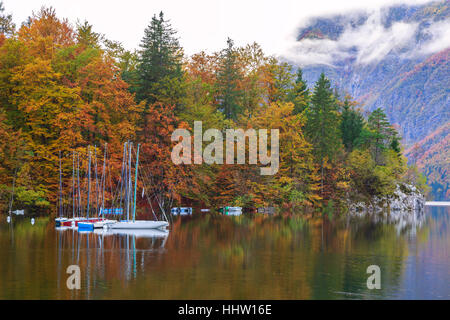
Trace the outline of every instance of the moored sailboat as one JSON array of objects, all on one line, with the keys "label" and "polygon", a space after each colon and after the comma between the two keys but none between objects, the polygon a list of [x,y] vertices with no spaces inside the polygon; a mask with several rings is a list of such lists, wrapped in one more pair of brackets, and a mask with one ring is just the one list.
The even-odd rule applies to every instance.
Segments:
[{"label": "moored sailboat", "polygon": [[[126,185],[126,200],[127,216],[127,220],[123,220],[118,222],[110,223],[105,223],[104,226],[105,229],[163,229],[169,226],[169,223],[166,221],[152,220],[136,220],[136,196],[138,175],[139,159],[139,154],[140,144],[138,144],[136,156],[135,172],[134,187],[134,196],[131,196],[131,184],[132,180],[131,171],[131,142],[129,146],[128,168],[125,168],[125,173],[128,169]],[[129,219],[131,201],[131,197],[133,201],[132,207],[133,211],[132,220]]]}]

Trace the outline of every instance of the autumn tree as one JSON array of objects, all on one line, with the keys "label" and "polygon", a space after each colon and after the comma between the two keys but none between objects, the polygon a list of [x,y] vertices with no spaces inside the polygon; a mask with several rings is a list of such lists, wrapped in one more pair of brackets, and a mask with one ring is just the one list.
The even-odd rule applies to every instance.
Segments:
[{"label": "autumn tree", "polygon": [[[122,142],[136,137],[136,126],[142,107],[135,103],[133,95],[128,92],[128,85],[120,77],[120,71],[112,57],[93,42],[86,41],[93,32],[89,25],[85,24],[82,38],[80,32],[74,32],[66,20],[59,20],[53,10],[43,8],[29,19],[28,23],[19,29],[17,38],[7,39],[0,49],[0,98],[2,113],[6,118],[5,122],[10,123],[7,128],[20,134],[24,152],[20,159],[22,163],[17,173],[17,198],[22,200],[28,205],[40,205],[49,206],[49,201],[55,201],[58,182],[58,155],[61,150],[63,157],[63,172],[68,173],[71,162],[65,158],[74,148],[83,148],[89,144],[100,146],[107,142],[113,155],[112,160],[113,167],[120,165],[119,159]],[[13,159],[18,159],[17,155],[12,155]]]},{"label": "autumn tree", "polygon": [[[305,117],[294,113],[294,105],[291,103],[273,103],[266,109],[261,110],[259,115],[251,122],[258,128],[271,128],[279,130],[280,150],[280,167],[278,173],[273,177],[261,178],[268,186],[268,197],[274,199],[280,205],[287,205],[293,208],[298,207],[311,206],[316,203],[320,198],[317,192],[319,176],[317,174],[317,170],[312,153],[312,145],[305,138],[303,132],[305,121]],[[256,184],[254,187],[259,190],[264,189]]]},{"label": "autumn tree", "polygon": [[38,12],[33,14],[29,19],[27,23],[22,25],[18,32],[18,36],[19,40],[26,42],[29,49],[29,53],[44,59],[52,59],[57,50],[74,44],[74,31],[67,19],[59,20],[54,9],[42,7]]},{"label": "autumn tree", "polygon": [[171,155],[171,151],[175,143],[171,141],[172,132],[177,128],[188,128],[187,124],[177,118],[174,112],[174,106],[166,106],[158,103],[149,106],[147,117],[147,121],[148,125],[142,128],[140,133],[142,150],[141,171],[146,183],[147,190],[151,204],[155,203],[155,207],[152,207],[153,212],[168,213],[175,202],[180,204],[182,195],[188,187],[195,192],[195,184],[188,185],[188,182],[193,180],[191,176],[192,172],[190,166],[176,165],[172,162]]}]

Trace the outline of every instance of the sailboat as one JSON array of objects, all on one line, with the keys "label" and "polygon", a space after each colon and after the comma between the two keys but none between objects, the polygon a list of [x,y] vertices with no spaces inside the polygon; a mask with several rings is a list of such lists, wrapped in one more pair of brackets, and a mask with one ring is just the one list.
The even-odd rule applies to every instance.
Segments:
[{"label": "sailboat", "polygon": [[[132,177],[131,176],[131,155],[132,145],[130,142],[129,147],[129,151],[128,168],[125,167],[126,182],[126,186],[125,190],[126,198],[127,219],[117,222],[109,223],[105,223],[104,226],[105,229],[165,229],[170,224],[166,221],[152,220],[135,220],[136,212],[136,195],[138,175],[139,158],[139,154],[140,144],[138,144],[136,156],[135,172],[134,189],[134,198],[131,194]],[[133,200],[132,209],[133,209],[132,220],[129,219],[130,211],[131,200]],[[124,146],[124,157],[125,155],[126,143]]]},{"label": "sailboat", "polygon": [[[73,227],[88,227],[91,229],[91,223],[97,223],[105,221],[112,222],[114,220],[106,220],[97,214],[97,217],[90,217],[90,213],[92,208],[91,203],[91,150],[88,145],[88,159],[87,182],[88,186],[87,199],[86,217],[81,216],[85,209],[81,202],[80,177],[80,165],[79,153],[77,156],[76,175],[75,172],[75,152],[73,152],[72,188],[72,218],[63,217],[62,184],[61,161],[61,153],[60,156],[60,174],[59,197],[59,218],[56,219],[56,226]],[[100,193],[97,176],[97,166],[96,149],[94,149],[94,156],[96,187],[95,189],[97,196],[95,207],[95,211],[98,213],[98,210]],[[105,174],[106,157],[107,149],[107,144],[105,144],[105,152],[104,156],[102,180],[103,189],[101,194],[102,200],[102,206],[104,206],[105,193],[104,188],[106,179]],[[75,187],[75,174],[77,177],[77,187]]]},{"label": "sailboat", "polygon": [[[105,188],[106,174],[105,170],[106,166],[107,145],[105,142],[105,148],[103,166],[101,181],[102,189],[101,194],[102,204],[98,212],[99,196],[99,186],[97,176],[97,165],[96,150],[94,155],[95,161],[95,171],[96,191],[97,195],[96,199],[97,213],[97,218],[93,217],[89,219],[90,207],[90,199],[91,189],[90,185],[91,177],[91,153],[89,152],[88,180],[88,188],[87,211],[87,219],[82,218],[78,220],[73,220],[73,226],[77,226],[79,230],[83,230],[90,231],[96,228],[103,228],[105,223],[112,223],[117,221],[113,220],[105,219],[104,216]],[[100,218],[100,214],[102,215]]]}]

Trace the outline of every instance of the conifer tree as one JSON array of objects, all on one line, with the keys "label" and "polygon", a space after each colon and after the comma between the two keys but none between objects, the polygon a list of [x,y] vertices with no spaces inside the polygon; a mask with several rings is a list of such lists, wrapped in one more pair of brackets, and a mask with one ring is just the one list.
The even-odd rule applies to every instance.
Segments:
[{"label": "conifer tree", "polygon": [[0,34],[5,35],[6,37],[10,36],[14,33],[15,29],[15,25],[12,21],[12,15],[10,14],[5,14],[3,13],[5,9],[4,8],[3,3],[4,2],[0,1]]},{"label": "conifer tree", "polygon": [[240,89],[239,82],[241,79],[237,58],[237,53],[234,48],[234,42],[228,37],[227,44],[227,48],[222,51],[221,56],[221,63],[217,75],[217,87],[219,108],[225,115],[226,119],[236,119],[241,110],[240,101],[242,97],[242,90]]},{"label": "conifer tree", "polygon": [[141,49],[139,53],[139,62],[137,68],[138,80],[137,97],[139,101],[146,100],[148,105],[156,102],[160,102],[179,106],[182,94],[183,72],[181,67],[182,59],[182,50],[176,37],[176,32],[172,27],[168,20],[165,20],[163,12],[160,12],[159,16],[153,16],[151,23],[145,30],[143,38],[140,45]]},{"label": "conifer tree", "polygon": [[[388,120],[386,115],[381,108],[377,108],[369,115],[368,120],[368,126],[371,131],[370,147],[371,147],[373,157],[376,165],[383,165],[382,152],[390,147],[392,142],[392,138],[396,135],[396,131],[391,125]],[[393,149],[398,149],[398,145],[394,142]]]},{"label": "conifer tree", "polygon": [[357,139],[361,136],[361,132],[363,128],[364,124],[364,119],[361,113],[351,108],[348,99],[345,99],[343,107],[341,124],[340,129],[343,143],[347,152],[351,152],[357,143]]},{"label": "conifer tree", "polygon": [[307,135],[314,148],[314,154],[321,168],[321,186],[323,191],[324,164],[326,159],[332,163],[341,145],[339,117],[336,101],[332,93],[330,82],[322,72],[315,86],[310,105],[307,113],[308,119],[306,129]]},{"label": "conifer tree", "polygon": [[78,43],[87,47],[99,48],[100,44],[100,41],[102,37],[100,34],[93,31],[93,26],[88,23],[89,22],[85,20],[83,24],[79,23],[77,23],[77,33],[76,37]]},{"label": "conifer tree", "polygon": [[294,86],[288,96],[288,101],[294,103],[294,109],[293,113],[296,114],[303,112],[306,108],[308,104],[309,98],[309,90],[306,83],[303,79],[303,73],[301,68],[298,68],[297,75]]}]

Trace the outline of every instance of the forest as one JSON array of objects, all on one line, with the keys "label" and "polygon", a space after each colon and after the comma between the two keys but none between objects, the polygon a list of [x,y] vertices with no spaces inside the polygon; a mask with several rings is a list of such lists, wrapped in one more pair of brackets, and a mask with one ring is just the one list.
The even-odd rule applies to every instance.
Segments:
[{"label": "forest", "polygon": [[[299,214],[331,209],[344,213],[348,200],[370,201],[371,197],[392,195],[398,184],[413,185],[426,193],[425,177],[413,166],[407,164],[399,134],[381,108],[366,112],[349,96],[334,89],[324,73],[310,89],[303,78],[301,69],[273,56],[266,55],[256,42],[238,48],[231,39],[224,39],[224,49],[214,53],[200,52],[189,56],[185,55],[170,21],[162,12],[152,17],[137,50],[127,50],[122,44],[96,32],[94,27],[86,21],[72,24],[66,19],[58,17],[54,9],[44,8],[32,14],[21,26],[15,26],[1,5],[0,30],[0,211],[6,211],[14,188],[14,207],[51,214],[56,212],[59,188],[59,156],[61,161],[64,201],[69,205],[75,152],[80,160],[81,178],[86,179],[88,148],[96,154],[92,171],[101,176],[104,154],[108,161],[107,201],[114,201],[114,189],[121,175],[124,142],[140,143],[140,169],[148,179],[145,186],[138,180],[139,187],[158,211],[167,212],[171,206],[184,205],[216,208],[226,205],[247,207],[274,206],[285,211]],[[171,160],[171,151],[175,144],[170,137],[176,128],[192,129],[195,121],[202,121],[204,130],[211,128],[222,130],[230,128],[279,129],[280,151],[280,165],[278,173],[272,176],[260,176],[259,165],[211,165],[207,164],[175,165]],[[145,211],[147,201],[138,198],[138,210]]]}]

